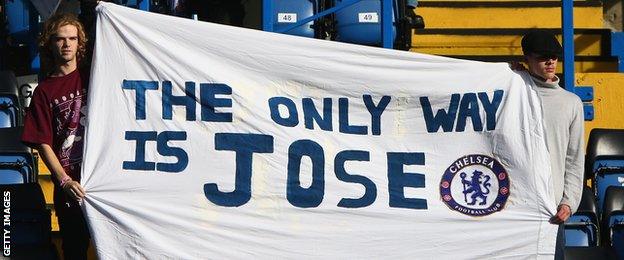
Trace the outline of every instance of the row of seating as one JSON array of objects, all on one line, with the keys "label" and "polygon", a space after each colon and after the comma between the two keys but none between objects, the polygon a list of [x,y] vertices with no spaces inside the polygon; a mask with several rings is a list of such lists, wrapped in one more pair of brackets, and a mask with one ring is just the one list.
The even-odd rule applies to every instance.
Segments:
[{"label": "row of seating", "polygon": [[15,75],[10,71],[0,71],[0,137],[0,170],[0,184],[9,184],[37,182],[37,167],[36,160],[33,156],[31,149],[20,142],[20,138],[22,130],[23,113],[24,109],[19,98],[17,81]]},{"label": "row of seating", "polygon": [[38,183],[38,169],[37,159],[33,154],[31,149],[20,142],[23,129],[22,122],[24,113],[24,109],[19,97],[18,86],[15,75],[9,71],[0,71],[0,191],[3,196],[3,218],[6,222],[7,214],[11,225],[4,225],[10,236],[10,259],[58,259],[57,251],[51,239],[51,211],[47,207],[42,189]]},{"label": "row of seating", "polygon": [[0,128],[0,136],[3,136],[0,140],[0,184],[13,184],[37,182],[38,168],[37,159],[34,157],[31,149],[20,142],[23,127],[19,126],[20,127],[4,128]]},{"label": "row of seating", "polygon": [[[348,0],[332,0],[328,5],[322,0],[273,0],[273,30],[279,32],[288,28],[299,21],[317,14],[325,10],[342,5],[349,5],[332,14],[304,24],[284,32],[286,34],[315,38],[329,39],[343,42],[374,46],[382,46],[381,9],[381,0],[362,0],[353,4]],[[393,0],[392,20],[393,24],[392,36],[395,42],[394,48],[408,50],[411,46],[412,27],[422,28],[425,24],[414,24],[406,14],[406,0]]]},{"label": "row of seating", "polygon": [[[380,46],[382,42],[381,23],[381,0],[361,0],[342,9],[333,14],[305,24],[285,33],[293,35],[315,38],[330,38],[337,41],[368,45]],[[330,8],[346,4],[350,4],[351,0],[271,0],[273,7],[273,24],[275,32],[283,29],[301,20],[312,16]],[[7,4],[8,32],[18,43],[27,44],[31,41],[29,34],[32,16],[36,16],[35,11],[30,11],[25,0],[16,0]],[[404,45],[411,45],[411,29],[406,14],[406,0],[393,0],[393,30],[392,34],[396,41]],[[139,8],[141,0],[117,0],[116,3],[131,7]],[[423,23],[418,23],[417,26],[424,27]],[[405,39],[408,35],[410,38]]]},{"label": "row of seating", "polygon": [[21,122],[23,111],[21,103],[19,96],[17,80],[14,73],[10,71],[0,71],[0,128],[8,128],[17,126],[21,124]]},{"label": "row of seating", "polygon": [[584,188],[581,202],[577,211],[565,224],[566,246],[571,247],[602,247],[613,248],[618,256],[624,258],[624,130],[610,129],[593,129],[588,142],[586,156],[585,179],[587,184]]}]

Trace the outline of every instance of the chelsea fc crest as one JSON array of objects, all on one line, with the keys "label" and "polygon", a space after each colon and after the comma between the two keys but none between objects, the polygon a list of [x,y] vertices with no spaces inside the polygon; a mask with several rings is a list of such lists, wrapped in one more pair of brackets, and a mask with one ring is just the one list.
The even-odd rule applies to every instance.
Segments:
[{"label": "chelsea fc crest", "polygon": [[442,178],[440,185],[440,193],[443,202],[451,209],[470,216],[485,216],[494,213],[503,209],[510,193],[510,183],[508,174],[501,164],[495,159],[489,156],[476,154],[463,156],[452,163],[446,170]]}]

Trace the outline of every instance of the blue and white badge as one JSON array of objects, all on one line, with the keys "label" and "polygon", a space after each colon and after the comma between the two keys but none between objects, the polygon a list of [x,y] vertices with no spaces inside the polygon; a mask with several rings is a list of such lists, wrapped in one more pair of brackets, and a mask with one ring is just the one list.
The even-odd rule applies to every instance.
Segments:
[{"label": "blue and white badge", "polygon": [[508,174],[501,164],[494,158],[484,155],[473,154],[464,156],[453,162],[446,170],[442,178],[440,185],[440,193],[443,202],[451,209],[470,216],[485,216],[503,209],[510,193],[510,183]]}]

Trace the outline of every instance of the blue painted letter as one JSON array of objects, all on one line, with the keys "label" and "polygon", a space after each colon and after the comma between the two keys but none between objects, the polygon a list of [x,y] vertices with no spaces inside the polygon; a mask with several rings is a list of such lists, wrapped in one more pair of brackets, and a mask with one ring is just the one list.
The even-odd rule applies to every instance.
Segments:
[{"label": "blue painted letter", "polygon": [[352,183],[358,183],[364,186],[365,192],[363,196],[357,199],[345,198],[341,199],[338,205],[339,207],[352,208],[365,207],[370,205],[375,201],[377,194],[376,186],[369,178],[359,175],[352,175],[346,172],[345,167],[345,161],[370,161],[370,153],[366,151],[350,150],[340,152],[336,155],[334,163],[334,170],[337,178],[342,181]]},{"label": "blue painted letter", "polygon": [[310,129],[314,129],[313,121],[319,125],[320,129],[327,131],[332,131],[332,98],[323,98],[323,116],[321,117],[313,102],[312,98],[303,98],[302,102],[303,108],[305,128]]},{"label": "blue painted letter", "polygon": [[220,192],[216,183],[208,183],[204,185],[204,191],[206,198],[216,205],[230,207],[237,207],[243,205],[249,201],[251,197],[251,187],[252,163],[253,153],[273,153],[273,137],[268,135],[252,134],[220,133],[215,133],[215,149],[219,150],[236,151],[236,157],[235,189],[231,192]]},{"label": "blue painted letter", "polygon": [[468,117],[470,117],[472,122],[474,132],[475,131],[482,131],[483,127],[479,112],[479,107],[476,94],[474,93],[465,93],[462,98],[460,103],[459,112],[456,125],[456,132],[461,132],[465,131],[466,122]]},{"label": "blue painted letter", "polygon": [[145,98],[145,94],[146,90],[158,90],[158,82],[156,81],[127,80],[123,80],[122,87],[124,89],[135,89],[135,97],[136,101],[135,108],[135,116],[136,120],[142,120],[146,119],[145,104],[146,103]]},{"label": "blue painted letter", "polygon": [[348,134],[367,135],[367,126],[349,125],[349,102],[347,98],[339,98],[339,132]]},{"label": "blue painted letter", "polygon": [[493,99],[490,103],[487,93],[483,92],[479,93],[479,98],[483,106],[486,113],[487,126],[487,130],[495,130],[496,126],[496,114],[502,100],[504,92],[503,90],[495,90]]},{"label": "blue painted letter", "polygon": [[219,107],[230,108],[232,107],[232,98],[217,98],[216,95],[231,95],[232,91],[231,87],[227,85],[218,83],[201,83],[200,88],[201,120],[209,122],[232,122],[232,113],[228,112],[224,113],[217,113],[215,109]]},{"label": "blue painted letter", "polygon": [[388,165],[388,176],[389,204],[390,207],[400,208],[421,209],[427,209],[427,203],[426,199],[406,198],[404,192],[404,187],[408,187],[421,188],[425,187],[425,178],[424,174],[416,173],[405,173],[403,169],[403,165],[425,165],[425,160],[424,153],[391,153],[387,153]]},{"label": "blue painted letter", "polygon": [[[273,97],[269,99],[269,106],[272,120],[276,123],[283,126],[289,127],[293,127],[299,124],[297,110],[295,104],[291,99],[284,97]],[[286,107],[288,111],[288,117],[286,118],[281,117],[279,110],[279,105],[282,105]]]},{"label": "blue painted letter", "polygon": [[[294,206],[303,208],[316,207],[322,202],[324,194],[324,167],[325,165],[323,148],[316,142],[309,140],[299,140],[292,143],[289,148],[287,170],[288,168],[287,179],[287,200]],[[301,187],[300,176],[301,160],[304,155],[310,157],[312,164],[312,185],[308,188]]]},{"label": "blue painted letter", "polygon": [[452,94],[449,108],[448,113],[443,109],[439,109],[434,117],[431,105],[428,97],[420,97],[420,101],[428,132],[433,133],[437,132],[441,126],[444,132],[448,132],[452,131],[456,116],[460,99],[460,94]]},{"label": "blue painted letter", "polygon": [[177,173],[183,171],[187,167],[188,163],[188,156],[186,152],[182,149],[178,147],[172,147],[168,145],[168,141],[173,140],[182,141],[187,139],[187,134],[183,131],[164,131],[158,135],[157,146],[157,150],[160,155],[167,156],[172,156],[177,158],[177,163],[157,163],[156,168],[158,171],[167,172]]},{"label": "blue painted letter", "polygon": [[391,100],[391,96],[383,96],[379,102],[379,103],[376,107],[370,95],[364,95],[363,98],[365,104],[368,110],[371,115],[371,130],[373,135],[381,135],[381,115]]},{"label": "blue painted letter", "polygon": [[185,95],[181,96],[173,96],[172,91],[172,85],[170,81],[165,81],[161,83],[163,87],[162,100],[162,118],[166,120],[172,120],[172,110],[173,105],[178,105],[185,106],[186,114],[186,121],[195,121],[196,117],[196,109],[195,86],[195,82],[185,82]]},{"label": "blue painted letter", "polygon": [[155,168],[155,163],[145,161],[145,145],[147,141],[157,141],[157,131],[140,132],[142,131],[125,131],[125,140],[136,140],[135,161],[123,161],[122,168],[125,170],[138,170],[153,171]]}]

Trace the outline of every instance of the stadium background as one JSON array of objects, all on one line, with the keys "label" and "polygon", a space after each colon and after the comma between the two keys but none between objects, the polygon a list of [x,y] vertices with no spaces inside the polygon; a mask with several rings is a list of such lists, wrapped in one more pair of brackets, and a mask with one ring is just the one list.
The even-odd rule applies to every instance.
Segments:
[{"label": "stadium background", "polygon": [[[458,58],[491,62],[523,61],[520,39],[526,31],[533,28],[546,29],[556,34],[562,41],[562,5],[563,1],[550,1],[528,0],[521,1],[501,0],[420,0],[415,12],[424,18],[425,29],[406,29],[412,38],[404,44],[410,51]],[[622,15],[624,7],[621,1],[607,1],[588,0],[573,1],[574,33],[574,86],[587,87],[588,91],[579,93],[584,100],[586,110],[585,139],[589,149],[595,148],[598,137],[589,138],[593,129],[624,129],[624,39]],[[39,67],[34,40],[43,19],[31,1],[25,0],[6,0],[1,2],[0,19],[0,71],[10,71],[17,76],[21,100],[31,94],[36,82]],[[46,206],[51,212],[51,227],[54,240],[58,244],[57,233],[58,229],[52,201],[52,186],[50,172],[39,159],[37,180],[43,190]],[[245,12],[243,27],[261,30],[266,28],[263,24],[263,0],[242,0]],[[170,1],[139,1],[117,1],[121,4],[150,11],[171,14]],[[292,9],[296,2],[312,2],[308,0],[273,0],[274,14],[299,12]],[[592,193],[604,197],[596,188],[594,177],[599,164],[586,166],[587,185]],[[58,9],[62,11],[78,13],[80,9],[80,0],[63,0]],[[316,38],[340,40],[331,22],[323,21],[327,26],[322,34],[316,33]],[[215,22],[231,24],[231,19],[226,15]],[[557,72],[562,75],[564,66],[560,58]],[[596,212],[596,222],[600,222],[601,212]],[[624,186],[624,177],[615,185]],[[610,143],[614,146],[624,146],[624,143]],[[325,1],[327,9],[333,1]],[[602,248],[610,248],[601,240]],[[604,232],[600,223],[595,223]],[[279,8],[292,8],[285,11]],[[311,10],[314,14],[320,10]],[[399,18],[405,15],[397,13]],[[624,166],[616,163],[616,167]],[[299,19],[305,18],[299,14]],[[624,176],[624,171],[619,173]]]}]

